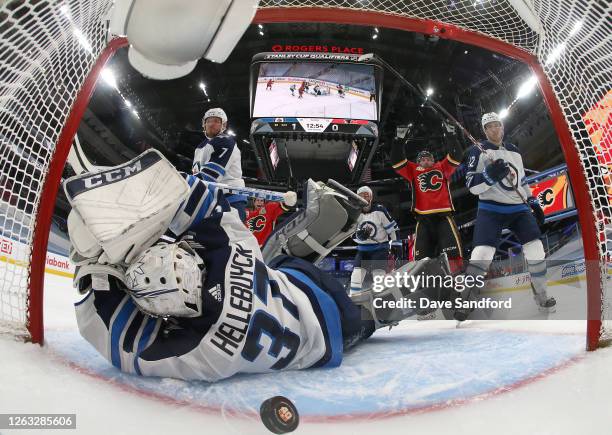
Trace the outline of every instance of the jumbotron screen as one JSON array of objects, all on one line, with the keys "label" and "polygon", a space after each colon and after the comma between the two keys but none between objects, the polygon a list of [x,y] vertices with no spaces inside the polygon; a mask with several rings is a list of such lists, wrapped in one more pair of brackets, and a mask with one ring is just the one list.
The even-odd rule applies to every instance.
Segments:
[{"label": "jumbotron screen", "polygon": [[373,65],[345,63],[301,62],[264,62],[259,65],[259,69],[254,98],[252,118],[271,117],[342,118],[377,121],[378,115],[375,74]]}]

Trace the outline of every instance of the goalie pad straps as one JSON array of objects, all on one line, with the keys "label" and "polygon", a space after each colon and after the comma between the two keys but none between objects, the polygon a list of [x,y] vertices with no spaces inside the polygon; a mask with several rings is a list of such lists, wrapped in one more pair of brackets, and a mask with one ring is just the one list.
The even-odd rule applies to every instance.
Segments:
[{"label": "goalie pad straps", "polygon": [[326,254],[330,251],[319,243],[311,236],[307,230],[302,231],[295,235],[309,246],[312,250],[323,256],[328,255]]},{"label": "goalie pad straps", "polygon": [[[138,254],[156,242],[166,230],[181,203],[187,196],[189,189],[187,182],[159,152],[151,149],[127,163],[96,173],[89,173],[72,177],[65,182],[64,187],[68,200],[93,238],[85,243],[87,254],[91,254],[96,242],[103,250],[101,260],[111,263],[130,262]],[[70,234],[71,242],[81,250],[83,243],[77,242],[78,232]]]},{"label": "goalie pad straps", "polygon": [[[74,287],[78,289],[80,293],[84,293],[88,289],[90,285],[93,290],[109,290],[108,276],[113,276],[125,283],[125,271],[121,266],[95,263],[88,264],[84,264],[76,267],[73,283]],[[90,280],[84,279],[91,276]]]}]

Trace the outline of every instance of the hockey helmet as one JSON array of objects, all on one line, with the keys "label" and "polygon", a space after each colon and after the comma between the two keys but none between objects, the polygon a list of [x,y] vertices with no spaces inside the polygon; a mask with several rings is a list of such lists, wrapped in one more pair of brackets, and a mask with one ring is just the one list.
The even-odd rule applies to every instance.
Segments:
[{"label": "hockey helmet", "polygon": [[361,186],[357,191],[357,193],[358,195],[365,192],[366,194],[367,192],[370,196],[371,197],[373,196],[373,192],[370,187],[366,186]]},{"label": "hockey helmet", "polygon": [[159,243],[149,248],[135,258],[126,271],[126,284],[129,294],[136,305],[144,312],[156,317],[176,316],[181,317],[196,317],[202,314],[202,287],[205,274],[205,266],[203,261],[199,256],[185,241],[173,244]]},{"label": "hockey helmet", "polygon": [[221,119],[222,121],[222,125],[223,123],[224,127],[228,120],[227,116],[223,109],[219,108],[212,108],[206,111],[202,121],[204,123],[208,118],[213,117],[217,117]]},{"label": "hockey helmet", "polygon": [[421,150],[417,155],[416,160],[417,164],[422,158],[428,157],[434,160],[434,156],[433,155],[430,151],[426,150]]},{"label": "hockey helmet", "polygon": [[486,125],[492,122],[502,122],[502,120],[497,113],[493,112],[488,112],[490,113],[485,113],[482,117],[481,122],[483,130],[485,129]]}]

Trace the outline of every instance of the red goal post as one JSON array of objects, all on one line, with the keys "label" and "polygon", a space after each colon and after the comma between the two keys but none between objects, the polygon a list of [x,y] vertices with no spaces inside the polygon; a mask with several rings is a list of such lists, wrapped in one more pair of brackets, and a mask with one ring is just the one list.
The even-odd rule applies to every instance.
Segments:
[{"label": "red goal post", "polygon": [[[610,5],[600,0],[493,1],[427,0],[404,2],[388,0],[264,0],[260,4],[254,23],[297,22],[321,22],[384,27],[435,35],[475,45],[521,60],[530,66],[537,78],[562,146],[578,207],[587,267],[588,305],[587,349],[596,349],[601,341],[609,339],[612,328],[609,303],[611,299],[607,268],[612,243],[607,220],[612,215],[606,186],[607,168],[599,154],[610,153],[594,143],[593,126],[585,126],[584,114],[592,110],[610,89],[612,77],[609,19]],[[0,237],[15,243],[19,251],[17,258],[0,256],[0,330],[24,334],[40,344],[43,340],[43,282],[49,228],[61,175],[71,143],[103,65],[127,41],[119,39],[108,43],[104,18],[112,4],[111,0],[69,0],[59,1],[5,1],[0,8],[0,175]],[[548,64],[547,60],[564,42],[578,20],[583,23],[582,30],[556,62]]]}]

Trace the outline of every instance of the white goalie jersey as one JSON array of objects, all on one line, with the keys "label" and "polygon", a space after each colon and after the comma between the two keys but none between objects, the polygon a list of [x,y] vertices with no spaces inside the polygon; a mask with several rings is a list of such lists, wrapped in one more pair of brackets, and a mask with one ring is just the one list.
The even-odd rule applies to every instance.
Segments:
[{"label": "white goalie jersey", "polygon": [[[237,212],[229,207],[221,192],[209,187],[197,177],[184,175],[189,184],[189,195],[180,206],[170,227],[178,237],[186,238],[207,265],[202,289],[203,307],[201,317],[157,319],[139,311],[121,280],[111,274],[93,274],[80,279],[80,288],[88,290],[86,296],[74,306],[81,335],[115,366],[125,372],[149,376],[170,377],[189,380],[217,381],[239,373],[263,373],[286,369],[298,369],[316,366],[338,366],[342,357],[342,335],[338,310],[332,299],[305,276],[294,270],[276,270],[264,265],[257,241],[239,219]],[[95,187],[83,193],[97,195]]]}]

